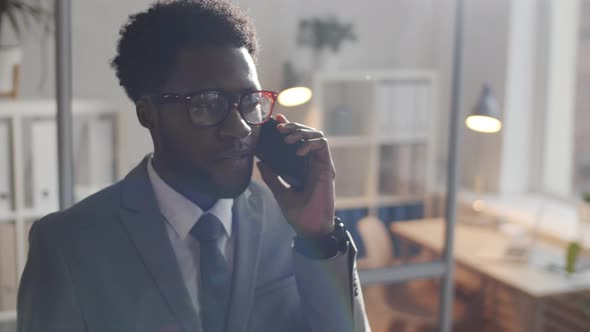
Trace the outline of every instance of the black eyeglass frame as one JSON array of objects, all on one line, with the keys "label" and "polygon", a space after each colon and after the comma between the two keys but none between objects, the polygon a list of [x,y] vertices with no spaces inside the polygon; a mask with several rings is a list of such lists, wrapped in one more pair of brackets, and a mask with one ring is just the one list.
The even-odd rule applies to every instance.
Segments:
[{"label": "black eyeglass frame", "polygon": [[[192,124],[198,127],[213,127],[223,123],[230,113],[232,108],[236,107],[242,119],[251,125],[261,125],[267,122],[271,118],[277,99],[279,92],[268,90],[255,90],[244,92],[238,95],[232,94],[226,91],[217,89],[202,89],[183,94],[175,93],[152,94],[147,96],[151,101],[157,104],[180,103],[185,103],[185,110],[188,117]],[[190,112],[190,104],[193,97],[208,92],[212,92],[217,93],[227,98],[229,102],[228,107],[223,117],[215,123],[211,124],[196,124],[192,119]],[[261,122],[253,123],[247,120],[244,115],[241,108],[241,102],[244,97],[255,93],[261,93],[270,97],[271,97],[271,101],[270,110],[268,114]]]}]

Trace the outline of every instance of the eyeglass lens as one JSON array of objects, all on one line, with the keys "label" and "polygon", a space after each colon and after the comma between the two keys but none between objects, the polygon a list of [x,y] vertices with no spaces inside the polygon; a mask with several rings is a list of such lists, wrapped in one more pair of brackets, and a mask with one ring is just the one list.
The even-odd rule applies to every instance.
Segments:
[{"label": "eyeglass lens", "polygon": [[[231,109],[230,99],[222,93],[211,91],[192,96],[189,107],[189,111],[191,119],[195,124],[202,125],[213,125],[223,120]],[[264,121],[271,112],[273,101],[272,96],[263,92],[255,92],[242,96],[239,106],[240,112],[245,120],[250,124],[258,124]]]}]

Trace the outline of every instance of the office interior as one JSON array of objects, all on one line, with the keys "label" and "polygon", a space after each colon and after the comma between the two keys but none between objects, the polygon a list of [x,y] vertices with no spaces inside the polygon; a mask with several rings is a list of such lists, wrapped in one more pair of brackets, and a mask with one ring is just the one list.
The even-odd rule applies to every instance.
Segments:
[{"label": "office interior", "polygon": [[[329,141],[336,170],[336,209],[358,246],[358,267],[372,331],[590,331],[590,100],[590,0],[234,0],[254,18],[261,44],[257,65],[264,89],[285,92],[275,112],[324,131]],[[0,59],[0,331],[15,331],[17,283],[26,261],[28,229],[35,220],[60,208],[59,195],[56,87],[57,83],[55,23],[50,16],[22,24],[18,34],[6,19],[1,19]],[[108,63],[114,55],[118,31],[130,14],[144,9],[153,1],[71,0],[72,143],[74,196],[77,201],[123,178],[152,149],[148,132],[138,124],[133,104],[127,99]],[[457,174],[454,199],[449,205],[449,174]],[[28,1],[53,14],[53,0]],[[445,281],[450,278],[452,287],[445,293]]]}]

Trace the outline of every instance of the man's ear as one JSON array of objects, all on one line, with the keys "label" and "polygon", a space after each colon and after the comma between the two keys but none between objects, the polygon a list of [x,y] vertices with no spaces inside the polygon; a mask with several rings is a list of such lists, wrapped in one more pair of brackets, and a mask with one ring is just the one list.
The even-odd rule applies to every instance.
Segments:
[{"label": "man's ear", "polygon": [[139,121],[142,126],[150,130],[154,129],[155,125],[156,114],[155,113],[156,111],[152,103],[150,103],[145,97],[141,97],[136,103],[136,113]]}]

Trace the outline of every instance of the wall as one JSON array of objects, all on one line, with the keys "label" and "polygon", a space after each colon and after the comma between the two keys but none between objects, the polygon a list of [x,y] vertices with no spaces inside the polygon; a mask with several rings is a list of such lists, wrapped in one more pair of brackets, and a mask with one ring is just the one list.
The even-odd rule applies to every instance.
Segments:
[{"label": "wall", "polygon": [[587,125],[590,123],[590,96],[587,92],[590,87],[590,0],[583,0],[581,4],[580,18],[580,29],[577,71],[577,88],[576,101],[575,128],[573,161],[575,169],[573,180],[574,189],[574,193],[579,194],[583,192],[590,191],[590,143],[590,126]]},{"label": "wall", "polygon": [[562,1],[551,1],[552,22],[549,37],[551,44],[549,56],[547,115],[545,147],[543,158],[543,184],[545,192],[562,197],[569,197],[572,192],[573,168],[572,162],[573,150],[575,102],[577,53],[580,10],[580,0]]},{"label": "wall", "polygon": [[[359,38],[357,43],[345,45],[340,54],[340,68],[408,68],[423,67],[439,69],[441,79],[439,117],[443,120],[439,129],[440,141],[438,164],[442,180],[446,164],[447,119],[453,41],[452,37],[454,0],[440,0],[341,1],[333,0],[315,1],[309,0],[239,0],[239,5],[249,11],[257,26],[262,48],[258,63],[263,86],[273,89],[281,89],[281,70],[283,61],[289,58],[299,61],[301,52],[295,48],[295,35],[298,18],[335,13],[343,21],[353,21]],[[130,114],[127,125],[127,144],[129,168],[144,155],[152,149],[148,134],[137,124],[132,104],[128,102],[117,82],[108,62],[114,55],[118,30],[129,14],[145,8],[151,2],[146,0],[106,1],[77,0],[73,2],[73,47],[74,97],[79,98],[102,98],[110,100]],[[473,104],[483,82],[491,83],[501,104],[503,100],[505,63],[507,42],[508,0],[469,0],[466,8],[464,70],[464,109]],[[38,90],[41,56],[45,63],[52,65],[54,61],[52,46],[48,52],[40,52],[38,41],[29,36],[25,44],[25,60],[21,93],[26,97],[39,96],[52,97],[54,89],[52,69],[42,89]],[[489,184],[497,181],[497,162],[492,162],[500,154],[498,137],[475,137],[472,133],[464,132],[463,164],[469,166],[482,155],[485,174],[489,174]],[[464,184],[468,185],[473,176],[472,167],[464,167]]]},{"label": "wall", "polygon": [[498,192],[503,194],[522,193],[529,191],[529,180],[528,175],[534,162],[531,157],[531,153],[523,153],[531,151],[533,132],[532,118],[533,110],[534,83],[537,79],[535,70],[536,60],[536,54],[538,30],[537,21],[540,8],[537,0],[521,0],[512,3],[509,27],[508,63],[507,64],[503,127],[501,134],[503,143],[501,152],[500,175]]},{"label": "wall", "polygon": [[[72,17],[73,93],[75,98],[86,98],[105,99],[110,101],[117,107],[128,113],[126,143],[127,141],[128,161],[130,167],[150,150],[150,142],[146,132],[137,123],[135,119],[134,107],[127,99],[117,82],[113,71],[110,67],[109,62],[114,55],[116,42],[119,28],[125,22],[127,15],[145,7],[148,1],[140,0],[114,1],[115,0],[95,1],[85,0],[81,1],[72,1]],[[53,97],[55,88],[54,57],[53,41],[49,43],[49,49],[45,52],[40,50],[39,41],[33,36],[27,36],[24,46],[25,52],[21,90],[23,97]],[[40,90],[39,88],[39,74],[43,65],[50,65],[48,76]]]},{"label": "wall", "polygon": [[[291,0],[270,1],[240,0],[239,5],[248,10],[255,22],[261,39],[262,51],[259,58],[259,68],[263,86],[280,90],[282,61],[295,54],[295,31],[298,18],[337,12],[339,19],[353,21],[359,37],[359,43],[346,45],[341,52],[341,68],[432,67],[436,67],[436,54],[433,49],[436,45],[433,16],[436,9],[436,0],[346,1],[327,0],[319,2],[310,0],[299,1]],[[152,149],[147,133],[137,124],[132,103],[128,102],[117,82],[108,62],[114,55],[118,31],[129,14],[146,8],[151,1],[141,0],[129,0],[125,1],[109,0],[99,1],[79,0],[73,2],[73,89],[75,98],[105,98],[129,113],[127,124],[127,143],[129,154],[129,167],[135,164],[143,155]],[[27,36],[25,43],[25,56],[21,89],[23,97],[52,97],[54,92],[54,71],[49,69],[43,85],[39,88],[41,68],[45,65],[53,66],[54,58],[52,40],[46,51],[41,51],[39,41],[33,36]]]},{"label": "wall", "polygon": [[[463,118],[469,113],[475,104],[484,83],[490,84],[501,108],[505,106],[505,92],[510,4],[511,0],[498,0],[494,1],[482,0],[465,1],[465,21],[463,89]],[[501,141],[501,135],[487,135],[474,132],[462,125],[463,131],[462,145],[463,144],[461,164],[463,168],[461,181],[463,186],[471,189],[487,191],[497,191],[498,187]],[[476,178],[482,179],[476,182]]]}]

